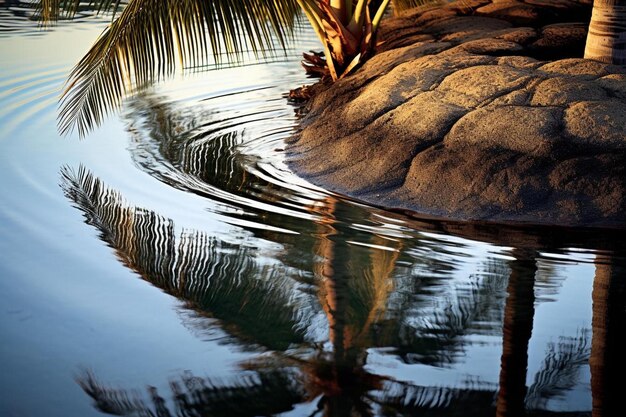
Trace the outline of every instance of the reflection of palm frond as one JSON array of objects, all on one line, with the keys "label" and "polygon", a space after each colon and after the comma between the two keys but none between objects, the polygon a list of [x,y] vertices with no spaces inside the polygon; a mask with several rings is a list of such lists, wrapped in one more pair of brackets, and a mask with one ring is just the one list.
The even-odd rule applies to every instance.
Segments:
[{"label": "reflection of palm frond", "polygon": [[36,13],[38,18],[44,25],[56,21],[62,17],[71,18],[80,10],[88,10],[98,13],[110,11],[116,11],[120,6],[120,4],[125,5],[128,1],[111,0],[40,0],[36,6]]},{"label": "reflection of palm frond", "polygon": [[138,137],[132,150],[132,156],[140,167],[162,181],[168,182],[173,170],[180,172],[181,180],[176,186],[184,188],[186,184],[182,180],[197,180],[216,187],[216,194],[220,190],[232,191],[246,182],[246,173],[243,162],[236,159],[243,156],[235,151],[240,141],[238,130],[220,126],[219,134],[206,137],[207,133],[195,135],[193,131],[199,127],[194,125],[195,120],[211,120],[215,123],[222,123],[214,120],[216,114],[212,111],[207,114],[183,115],[152,97],[144,94],[137,97],[140,102],[136,103],[145,117],[143,124],[150,133],[148,137]]},{"label": "reflection of palm frond", "polygon": [[588,364],[590,355],[590,346],[588,330],[581,330],[577,338],[560,338],[558,344],[550,343],[540,371],[535,376],[534,382],[529,389],[526,399],[528,409],[542,409],[550,399],[557,397],[573,387],[578,383],[580,369]]},{"label": "reflection of palm frond", "polygon": [[226,383],[214,381],[208,378],[198,378],[187,372],[179,378],[170,380],[171,402],[160,396],[156,388],[150,386],[147,390],[150,402],[144,400],[138,391],[131,391],[103,386],[91,372],[87,371],[75,378],[83,390],[94,400],[96,408],[105,413],[116,415],[155,416],[245,416],[270,415],[291,410],[293,405],[303,401],[303,394],[295,383],[292,375],[287,371],[259,372],[234,382]]},{"label": "reflection of palm frond", "polygon": [[227,244],[200,232],[183,232],[179,238],[175,236],[173,222],[150,211],[126,206],[117,192],[110,190],[81,166],[77,173],[67,168],[62,171],[64,189],[67,196],[84,212],[88,222],[100,231],[102,239],[115,249],[122,261],[148,281],[169,293],[187,302],[188,306],[201,315],[209,315],[220,320],[225,328],[244,340],[259,344],[267,348],[282,350],[291,344],[303,342],[307,319],[301,311],[300,302],[303,296],[294,290],[294,284],[279,267],[259,264],[252,249]]},{"label": "reflection of palm frond", "polygon": [[[396,347],[396,352],[402,360],[408,363],[426,363],[437,365],[453,363],[457,357],[462,344],[462,337],[470,330],[476,333],[491,335],[500,334],[502,321],[502,309],[506,295],[506,274],[495,274],[492,266],[488,266],[481,274],[472,275],[469,281],[455,286],[451,293],[448,286],[443,286],[439,278],[420,277],[419,284],[421,292],[431,293],[427,299],[408,297],[389,313],[390,317],[379,331],[383,333],[376,338],[382,343]],[[391,329],[384,328],[392,325]]]},{"label": "reflection of palm frond", "polygon": [[90,396],[94,401],[94,406],[99,410],[105,413],[115,415],[130,415],[134,413],[138,415],[150,415],[150,413],[144,413],[143,410],[149,410],[149,407],[145,404],[138,391],[128,391],[105,386],[100,383],[92,372],[88,371],[84,371],[81,375],[76,377],[77,382],[86,394]]},{"label": "reflection of palm frond", "polygon": [[442,306],[434,312],[434,332],[449,338],[455,338],[467,333],[470,328],[476,333],[495,334],[500,331],[502,320],[502,310],[506,296],[506,276],[495,276],[491,275],[486,277],[472,276],[468,282],[454,287],[454,293],[444,298]]},{"label": "reflection of palm frond", "polygon": [[488,386],[480,386],[461,389],[457,388],[431,386],[433,387],[418,386],[396,381],[387,381],[381,391],[374,393],[373,398],[387,410],[387,415],[402,416],[477,416],[493,415],[494,406],[495,388]]},{"label": "reflection of palm frond", "polygon": [[207,311],[224,322],[228,331],[232,325],[234,333],[241,336],[254,335],[255,342],[274,350],[285,350],[293,343],[301,343],[304,339],[308,317],[301,314],[294,300],[286,293],[290,284],[284,277],[284,271],[274,269],[269,266],[261,268],[254,264],[253,258],[240,252],[232,256],[224,257],[223,262],[218,263],[215,271],[211,276],[210,288],[204,289],[191,283],[186,286],[199,290],[194,294],[184,294],[184,298],[193,300],[196,311]]}]

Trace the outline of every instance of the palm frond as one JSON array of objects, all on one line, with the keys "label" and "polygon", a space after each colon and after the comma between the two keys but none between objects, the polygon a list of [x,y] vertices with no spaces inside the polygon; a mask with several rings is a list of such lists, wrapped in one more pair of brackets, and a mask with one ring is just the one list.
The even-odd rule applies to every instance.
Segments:
[{"label": "palm frond", "polygon": [[229,61],[240,61],[246,51],[265,56],[278,46],[284,48],[292,35],[299,9],[295,0],[131,0],[119,16],[100,37],[71,73],[61,101],[59,120],[59,129],[62,134],[67,134],[77,128],[79,135],[83,136],[94,127],[100,124],[106,115],[120,104],[125,95],[137,86],[142,86],[169,76],[175,71],[178,62],[183,66],[197,66],[207,63],[211,57],[219,64],[225,55]]}]

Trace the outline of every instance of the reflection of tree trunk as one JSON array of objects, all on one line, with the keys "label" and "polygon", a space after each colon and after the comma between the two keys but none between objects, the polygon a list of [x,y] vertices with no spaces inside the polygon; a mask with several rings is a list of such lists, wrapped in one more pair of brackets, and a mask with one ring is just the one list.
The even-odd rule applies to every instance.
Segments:
[{"label": "reflection of tree trunk", "polygon": [[[385,311],[389,295],[393,289],[392,275],[400,252],[401,242],[398,241],[394,243],[393,251],[379,249],[371,252],[369,258],[369,264],[363,266],[363,274],[370,287],[371,295],[370,300],[369,313],[358,334],[359,342],[364,343],[363,339],[369,334],[372,324],[382,317]],[[372,243],[382,247],[391,245],[389,241],[373,234],[372,239]]]},{"label": "reflection of tree trunk", "polygon": [[[388,296],[393,287],[391,278],[398,255],[397,242],[391,242],[394,246],[393,251],[355,246],[348,243],[352,237],[359,241],[360,232],[353,231],[334,215],[343,208],[336,199],[328,196],[322,209],[316,207],[316,213],[322,216],[317,222],[318,232],[316,236],[314,272],[318,283],[318,297],[327,319],[329,327],[329,338],[333,351],[331,362],[320,361],[311,373],[315,382],[309,392],[315,396],[323,394],[319,407],[324,409],[323,416],[357,415],[371,415],[368,405],[360,400],[364,392],[380,388],[380,381],[363,370],[372,333],[371,327],[385,310]],[[390,241],[375,235],[367,237],[373,245],[388,246]]]},{"label": "reflection of tree trunk", "polygon": [[329,197],[326,202],[325,216],[319,223],[319,239],[314,252],[322,258],[315,264],[314,271],[320,281],[319,296],[320,302],[326,314],[329,325],[329,338],[334,350],[336,360],[344,357],[346,346],[345,339],[351,336],[346,334],[345,302],[339,299],[343,292],[336,287],[341,284],[336,279],[345,279],[345,263],[348,257],[343,242],[337,242],[334,238],[338,233],[333,225],[334,221],[333,216],[337,201]]},{"label": "reflection of tree trunk", "polygon": [[596,257],[596,273],[593,286],[593,295],[592,344],[590,361],[591,385],[593,400],[592,417],[606,417],[621,414],[622,404],[623,379],[626,374],[626,362],[621,341],[626,328],[626,269],[621,265],[617,265],[610,257]]},{"label": "reflection of tree trunk", "polygon": [[[360,351],[366,345],[372,324],[378,320],[385,309],[388,296],[393,288],[391,278],[399,252],[399,242],[392,242],[375,235],[370,238],[372,244],[383,247],[393,245],[393,250],[373,249],[367,258],[354,255],[348,243],[349,238],[347,229],[338,230],[340,224],[333,218],[338,201],[328,196],[323,212],[324,218],[318,222],[318,241],[314,252],[320,257],[314,268],[314,272],[320,281],[319,298],[329,323],[329,337],[335,352],[336,360],[348,359],[349,351],[354,350]],[[351,310],[350,297],[360,297],[367,311],[365,316]]]},{"label": "reflection of tree trunk", "polygon": [[528,347],[532,332],[534,311],[534,281],[537,268],[533,254],[517,250],[513,253],[516,259],[510,263],[511,272],[508,287],[508,296],[506,301],[503,330],[503,351],[501,359],[500,385],[497,401],[497,416],[515,417],[525,415],[524,401],[526,394],[526,380],[528,357]]}]

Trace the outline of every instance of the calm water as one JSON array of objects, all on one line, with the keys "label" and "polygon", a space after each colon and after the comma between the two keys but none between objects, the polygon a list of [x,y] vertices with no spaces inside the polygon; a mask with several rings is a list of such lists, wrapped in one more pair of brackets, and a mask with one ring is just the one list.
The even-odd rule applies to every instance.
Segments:
[{"label": "calm water", "polygon": [[171,416],[472,415],[619,415],[626,368],[621,337],[626,327],[626,265],[622,232],[432,222],[366,206],[313,187],[290,172],[285,163],[285,141],[297,126],[296,109],[282,97],[289,89],[312,82],[300,70],[297,52],[318,47],[311,35],[305,33],[286,58],[270,64],[192,73],[154,88],[127,102],[122,111],[86,139],[58,137],[55,126],[57,98],[67,73],[107,23],[90,17],[40,33],[18,7],[0,7],[0,416],[95,416],[105,414]]}]

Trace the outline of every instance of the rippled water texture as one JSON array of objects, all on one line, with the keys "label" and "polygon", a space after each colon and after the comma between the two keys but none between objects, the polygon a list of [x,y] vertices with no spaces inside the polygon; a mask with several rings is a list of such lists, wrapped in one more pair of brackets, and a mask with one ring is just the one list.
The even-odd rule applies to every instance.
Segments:
[{"label": "rippled water texture", "polygon": [[86,139],[58,137],[55,126],[56,101],[67,73],[107,23],[89,16],[42,33],[18,9],[0,6],[0,341],[0,416],[95,416],[103,413],[166,416],[248,416],[278,414],[293,416],[408,415],[469,416],[570,415],[619,416],[625,363],[621,338],[626,326],[626,268],[622,232],[428,221],[363,205],[316,188],[295,176],[285,165],[285,141],[297,126],[296,108],[283,98],[288,89],[312,82],[300,70],[297,52],[317,47],[312,35],[305,32],[287,56],[267,64],[193,73],[155,87],[128,101],[120,113]]}]

